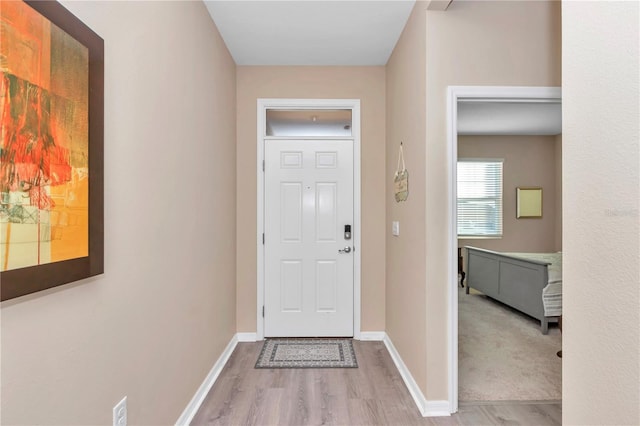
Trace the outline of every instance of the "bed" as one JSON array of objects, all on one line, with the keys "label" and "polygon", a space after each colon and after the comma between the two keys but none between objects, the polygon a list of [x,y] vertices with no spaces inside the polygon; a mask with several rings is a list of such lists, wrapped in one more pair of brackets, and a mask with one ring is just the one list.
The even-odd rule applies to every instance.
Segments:
[{"label": "bed", "polygon": [[548,334],[548,323],[557,322],[562,313],[562,253],[502,253],[489,250],[466,246],[467,254],[466,293],[469,294],[469,289],[473,288],[492,298],[520,311],[540,321],[542,334]]}]

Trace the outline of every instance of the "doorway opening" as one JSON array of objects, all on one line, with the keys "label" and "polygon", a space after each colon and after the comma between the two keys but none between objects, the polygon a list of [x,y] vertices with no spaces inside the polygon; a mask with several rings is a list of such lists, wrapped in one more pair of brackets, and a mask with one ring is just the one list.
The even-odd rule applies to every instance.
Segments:
[{"label": "doorway opening", "polygon": [[[257,340],[278,335],[278,328],[267,327],[267,321],[278,321],[282,323],[304,313],[301,306],[313,306],[314,314],[331,316],[342,308],[332,305],[333,290],[327,291],[327,286],[307,288],[304,293],[313,292],[316,299],[301,299],[302,290],[298,289],[296,283],[302,283],[301,274],[315,274],[314,279],[328,283],[333,288],[338,288],[338,282],[332,278],[335,271],[342,270],[344,275],[344,264],[352,261],[351,278],[353,289],[350,297],[349,326],[355,339],[360,339],[361,262],[360,125],[360,101],[356,99],[258,99],[257,106],[257,239]],[[315,259],[313,267],[306,267],[303,260],[282,258],[278,267],[269,266],[273,256],[268,256],[265,243],[270,237],[267,231],[279,233],[270,242],[287,240],[280,231],[288,231],[278,223],[290,224],[289,219],[275,218],[267,198],[270,192],[293,205],[301,205],[301,211],[308,207],[314,225],[310,225],[316,244],[319,237],[322,247],[331,246],[331,253],[335,252],[335,258]],[[328,215],[321,224],[316,219],[317,209],[304,204],[320,203],[322,199],[332,202],[333,194],[337,194],[333,179],[323,175],[310,183],[289,185],[285,175],[279,175],[282,182],[269,185],[268,180],[274,181],[265,170],[268,161],[283,169],[302,168],[302,159],[306,154],[314,163],[314,169],[330,169],[334,167],[340,140],[352,147],[352,170],[347,171],[351,176],[353,191],[350,213],[344,218]],[[267,293],[270,288],[267,280],[274,278],[285,287],[278,294]],[[295,329],[281,332],[302,335],[321,334],[299,325]],[[281,311],[279,319],[269,316],[269,309]],[[300,321],[319,324],[321,319],[309,317]],[[289,243],[300,242],[298,237],[292,234]],[[316,250],[306,245],[299,250]],[[300,200],[295,202],[296,194],[300,194]],[[282,299],[283,294],[288,295],[286,300]],[[283,193],[279,186],[288,190]],[[305,154],[308,149],[316,150]],[[275,248],[270,246],[270,254]],[[287,192],[287,197],[281,198]]]},{"label": "doorway opening", "polygon": [[449,170],[448,183],[449,207],[451,212],[448,225],[448,253],[449,263],[448,267],[449,301],[450,302],[448,323],[449,337],[449,401],[451,413],[458,411],[459,388],[459,352],[459,329],[458,294],[460,286],[459,279],[459,266],[457,216],[457,189],[458,137],[460,129],[459,115],[459,107],[462,103],[471,104],[475,102],[502,103],[560,104],[561,100],[561,89],[557,87],[504,87],[482,86],[449,86],[447,96],[447,142]]}]

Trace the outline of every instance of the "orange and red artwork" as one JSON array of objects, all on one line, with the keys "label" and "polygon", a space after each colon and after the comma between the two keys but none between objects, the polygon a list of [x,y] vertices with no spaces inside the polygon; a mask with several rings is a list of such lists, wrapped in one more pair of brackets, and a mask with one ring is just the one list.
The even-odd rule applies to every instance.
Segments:
[{"label": "orange and red artwork", "polygon": [[22,1],[1,1],[0,9],[0,272],[88,256],[89,235],[89,53],[86,47]]}]

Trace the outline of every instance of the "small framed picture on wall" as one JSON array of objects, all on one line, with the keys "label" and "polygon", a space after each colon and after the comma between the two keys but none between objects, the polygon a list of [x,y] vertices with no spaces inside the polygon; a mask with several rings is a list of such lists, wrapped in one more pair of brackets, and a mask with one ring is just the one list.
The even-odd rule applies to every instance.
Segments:
[{"label": "small framed picture on wall", "polygon": [[525,218],[542,218],[542,187],[516,187],[517,197],[516,216],[518,219]]}]

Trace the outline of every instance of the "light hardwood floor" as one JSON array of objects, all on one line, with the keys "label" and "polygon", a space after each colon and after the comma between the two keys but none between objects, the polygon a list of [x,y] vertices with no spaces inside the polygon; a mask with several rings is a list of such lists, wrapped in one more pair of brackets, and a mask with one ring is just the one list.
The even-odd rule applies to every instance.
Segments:
[{"label": "light hardwood floor", "polygon": [[520,402],[480,403],[460,403],[459,412],[449,417],[422,418],[383,343],[353,341],[359,368],[351,369],[253,369],[263,343],[239,343],[193,420],[191,425],[537,425],[561,425],[561,404],[557,402],[524,403]]}]

